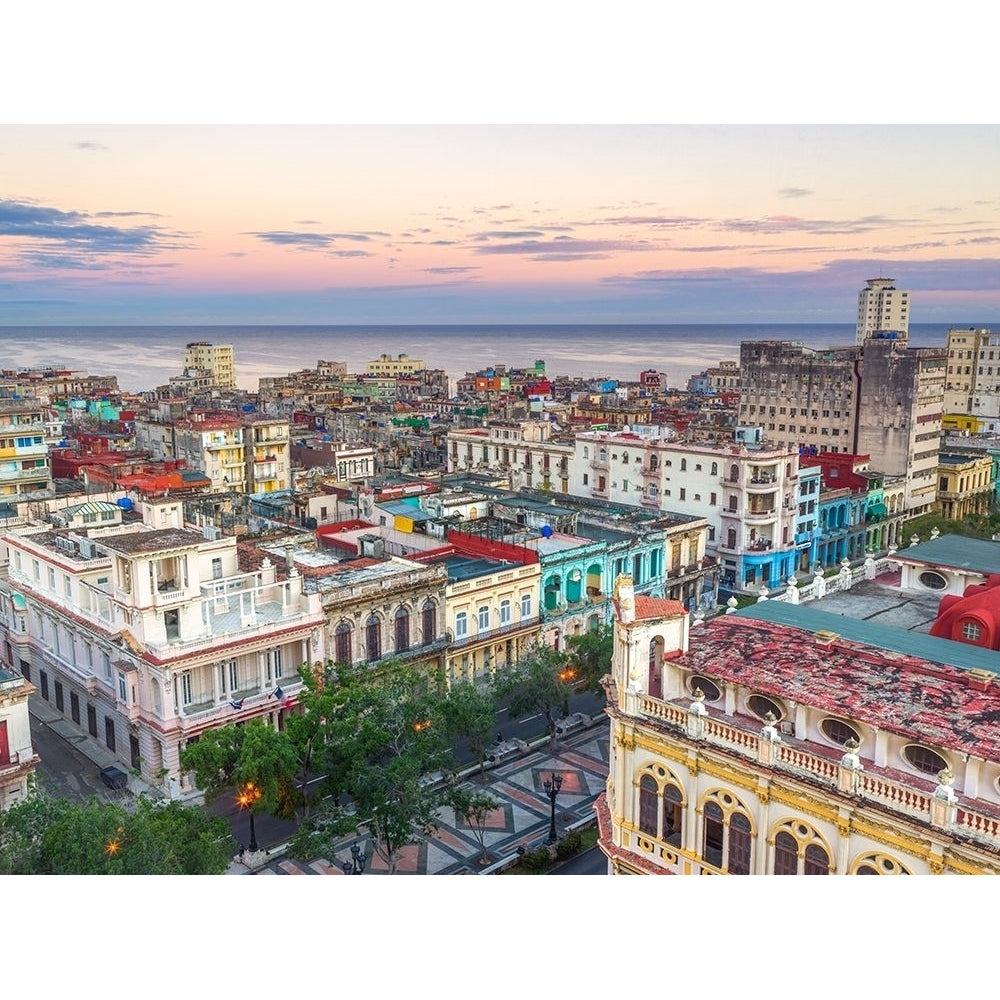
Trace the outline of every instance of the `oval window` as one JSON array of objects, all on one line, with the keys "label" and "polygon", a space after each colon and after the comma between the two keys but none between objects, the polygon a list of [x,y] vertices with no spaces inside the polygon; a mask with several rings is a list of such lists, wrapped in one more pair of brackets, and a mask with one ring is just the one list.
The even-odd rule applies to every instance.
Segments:
[{"label": "oval window", "polygon": [[782,719],[785,713],[781,706],[772,700],[763,696],[757,695],[753,695],[747,700],[747,705],[752,713],[757,716],[763,721],[769,713],[777,720]]},{"label": "oval window", "polygon": [[947,588],[947,580],[939,573],[932,571],[925,571],[919,575],[918,579],[921,584],[929,589],[938,590]]},{"label": "oval window", "polygon": [[928,748],[920,745],[912,744],[905,747],[903,751],[903,756],[912,767],[926,774],[936,775],[948,766],[948,762],[939,754]]},{"label": "oval window", "polygon": [[824,735],[833,742],[841,746],[845,745],[851,740],[860,745],[861,739],[859,732],[845,722],[834,718],[826,718],[821,723],[820,727]]},{"label": "oval window", "polygon": [[721,692],[718,686],[706,677],[698,675],[694,675],[689,681],[689,689],[692,695],[699,689],[704,693],[705,700],[711,702],[718,701],[721,697]]}]

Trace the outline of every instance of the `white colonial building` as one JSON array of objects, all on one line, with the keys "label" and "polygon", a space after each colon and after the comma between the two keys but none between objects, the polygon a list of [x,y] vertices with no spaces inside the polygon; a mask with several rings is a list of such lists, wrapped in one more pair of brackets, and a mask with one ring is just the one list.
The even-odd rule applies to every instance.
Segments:
[{"label": "white colonial building", "polygon": [[181,501],[143,504],[142,520],[124,521],[115,504],[103,504],[88,528],[85,512],[15,528],[0,538],[9,555],[8,576],[0,582],[0,624],[12,664],[83,737],[105,746],[126,765],[173,798],[192,791],[178,768],[179,752],[186,743],[212,727],[261,717],[280,728],[301,687],[299,665],[323,659],[323,615],[319,595],[305,593],[295,568],[283,579],[274,563],[265,558],[253,569],[242,569],[235,538],[212,539],[183,526]]}]

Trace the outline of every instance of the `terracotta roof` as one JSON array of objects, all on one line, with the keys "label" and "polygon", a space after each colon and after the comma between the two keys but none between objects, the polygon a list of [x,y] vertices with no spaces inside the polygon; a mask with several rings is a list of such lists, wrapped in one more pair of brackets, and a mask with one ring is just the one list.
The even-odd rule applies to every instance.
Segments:
[{"label": "terracotta roof", "polygon": [[675,600],[650,597],[646,595],[635,595],[635,613],[637,619],[661,618],[682,616],[687,614],[687,610],[682,602]]},{"label": "terracotta roof", "polygon": [[823,645],[813,631],[787,624],[757,620],[738,615],[722,615],[691,631],[688,652],[676,661],[682,666],[704,676],[739,684],[754,692],[804,704],[939,747],[995,760],[1000,756],[1000,685],[976,685],[968,669],[838,637]]}]

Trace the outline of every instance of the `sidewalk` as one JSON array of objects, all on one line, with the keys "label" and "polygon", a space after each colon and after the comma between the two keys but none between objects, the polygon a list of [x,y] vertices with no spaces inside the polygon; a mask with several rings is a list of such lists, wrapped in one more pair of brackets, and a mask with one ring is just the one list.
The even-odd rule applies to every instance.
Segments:
[{"label": "sidewalk", "polygon": [[[501,803],[490,819],[485,839],[489,860],[487,868],[516,856],[518,847],[529,848],[546,840],[550,828],[551,804],[542,783],[554,773],[562,776],[562,786],[556,801],[556,824],[558,833],[593,817],[593,803],[606,787],[609,757],[609,720],[602,714],[586,729],[565,738],[554,754],[547,738],[531,746],[526,754],[486,770],[486,782],[481,784],[475,774],[468,779],[477,788],[485,789]],[[440,812],[441,827],[420,844],[404,848],[397,862],[397,874],[479,874],[485,870],[476,863],[480,848],[471,830],[446,807]],[[386,866],[373,852],[365,835],[345,839],[335,858],[319,860],[308,863],[285,857],[270,860],[255,871],[235,861],[226,874],[291,875],[323,874],[342,875],[340,863],[350,859],[350,845],[357,842],[368,857],[364,874],[386,874]]]},{"label": "sidewalk", "polygon": [[81,754],[91,760],[100,770],[106,767],[116,767],[128,775],[128,788],[134,795],[147,794],[153,797],[162,797],[162,792],[133,774],[127,764],[120,760],[114,753],[82,735],[74,724],[65,719],[61,713],[37,693],[29,698],[29,714],[33,722],[43,724],[55,734],[69,743]]}]

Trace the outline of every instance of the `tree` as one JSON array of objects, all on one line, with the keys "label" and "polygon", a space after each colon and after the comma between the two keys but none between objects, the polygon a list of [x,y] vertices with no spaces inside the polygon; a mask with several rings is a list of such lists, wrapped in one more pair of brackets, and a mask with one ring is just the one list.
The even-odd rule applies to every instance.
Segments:
[{"label": "tree", "polygon": [[530,713],[539,713],[545,718],[552,745],[558,744],[557,722],[561,715],[567,714],[569,697],[574,693],[574,673],[568,666],[567,655],[543,645],[537,645],[528,651],[526,656],[497,682],[498,695],[510,699],[507,706],[509,716],[515,719]]},{"label": "tree", "polygon": [[437,813],[444,800],[444,791],[429,779],[434,771],[448,772],[453,764],[440,677],[383,660],[376,671],[366,667],[335,668],[338,697],[336,708],[325,718],[320,746],[323,772],[337,776],[335,783],[343,795],[325,799],[292,841],[292,852],[308,858],[333,851],[349,824],[370,834],[373,850],[385,863],[389,874],[395,873],[400,849],[417,842],[437,827]]},{"label": "tree", "polygon": [[140,797],[133,802],[102,802],[94,798],[83,804],[37,796],[0,812],[0,874],[150,875],[161,874],[223,874],[232,854],[232,838],[225,819],[210,816],[198,807]]},{"label": "tree", "polygon": [[466,785],[460,785],[453,788],[450,793],[450,803],[456,814],[465,821],[480,847],[480,862],[486,861],[487,853],[485,842],[486,825],[492,815],[502,804],[485,790],[472,788]]},{"label": "tree", "polygon": [[295,781],[300,769],[300,756],[287,733],[279,732],[260,720],[254,720],[244,725],[228,725],[207,731],[197,741],[186,746],[180,754],[181,768],[193,772],[196,785],[205,792],[206,801],[211,801],[230,788],[240,789],[252,784],[261,793],[249,808],[267,811],[285,817],[293,816],[303,797],[297,792]]},{"label": "tree", "polygon": [[613,629],[602,624],[596,628],[567,638],[569,668],[575,672],[573,683],[579,685],[588,691],[598,694],[602,693],[601,680],[610,670],[613,653]]},{"label": "tree", "polygon": [[466,741],[479,766],[481,776],[485,775],[485,761],[492,743],[496,722],[497,708],[496,699],[491,688],[478,686],[468,681],[462,681],[452,686],[443,705],[443,712],[448,733],[452,737]]}]

